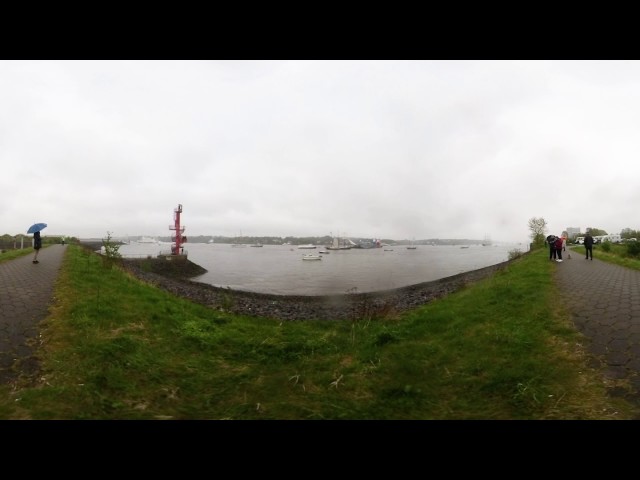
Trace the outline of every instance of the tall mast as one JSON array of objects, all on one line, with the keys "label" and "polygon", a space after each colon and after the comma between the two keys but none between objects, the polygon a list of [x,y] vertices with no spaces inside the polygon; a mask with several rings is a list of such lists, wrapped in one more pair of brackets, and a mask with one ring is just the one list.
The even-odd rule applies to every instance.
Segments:
[{"label": "tall mast", "polygon": [[177,208],[174,209],[174,225],[169,227],[170,230],[175,230],[175,241],[172,245],[171,250],[171,255],[181,255],[182,253],[183,245],[186,241],[186,237],[183,237],[182,234],[186,228],[180,224],[180,215],[182,212],[182,206],[180,203]]}]

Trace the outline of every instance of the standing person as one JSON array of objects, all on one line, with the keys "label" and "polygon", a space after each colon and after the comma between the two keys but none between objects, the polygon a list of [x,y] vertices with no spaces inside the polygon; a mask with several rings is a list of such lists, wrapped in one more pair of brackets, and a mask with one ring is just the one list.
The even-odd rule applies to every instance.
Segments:
[{"label": "standing person", "polygon": [[33,260],[34,265],[40,262],[37,259],[40,250],[42,246],[41,236],[39,231],[38,231],[34,233],[34,246],[35,252]]},{"label": "standing person", "polygon": [[556,251],[555,246],[556,236],[554,235],[550,235],[546,238],[548,245],[549,243],[549,249],[550,261],[556,259]]},{"label": "standing person", "polygon": [[564,240],[562,237],[556,237],[555,244],[556,254],[557,258],[556,262],[562,262],[562,255]]},{"label": "standing person", "polygon": [[584,244],[586,251],[586,255],[585,259],[589,259],[593,260],[593,246],[594,240],[590,233],[591,232],[587,232],[584,238]]}]

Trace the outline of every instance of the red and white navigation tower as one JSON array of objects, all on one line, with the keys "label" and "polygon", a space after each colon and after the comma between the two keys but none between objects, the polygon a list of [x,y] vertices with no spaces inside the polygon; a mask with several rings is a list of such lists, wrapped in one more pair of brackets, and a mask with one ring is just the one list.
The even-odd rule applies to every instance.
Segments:
[{"label": "red and white navigation tower", "polygon": [[180,225],[180,215],[182,212],[182,206],[180,203],[174,211],[174,225],[169,227],[170,230],[176,230],[175,238],[171,238],[174,242],[171,248],[171,255],[183,255],[183,243],[186,243],[187,237],[182,235],[186,227]]}]

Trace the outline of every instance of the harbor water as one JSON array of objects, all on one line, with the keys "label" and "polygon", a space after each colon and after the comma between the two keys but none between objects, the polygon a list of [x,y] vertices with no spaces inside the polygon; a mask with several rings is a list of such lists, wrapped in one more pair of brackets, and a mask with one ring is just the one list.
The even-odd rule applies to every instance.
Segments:
[{"label": "harbor water", "polygon": [[[327,295],[381,291],[422,283],[497,264],[508,260],[509,252],[517,249],[524,253],[526,247],[520,244],[483,246],[471,245],[467,247],[453,246],[419,245],[414,250],[401,246],[367,249],[330,250],[328,254],[318,253],[326,250],[319,245],[316,250],[302,249],[289,245],[265,245],[261,247],[233,247],[229,244],[215,244],[195,243],[184,245],[188,259],[206,269],[206,273],[191,280],[220,287],[252,292],[283,295]],[[155,256],[169,250],[170,244],[131,243],[120,247],[119,252],[125,257]],[[309,254],[321,255],[322,261],[306,261],[301,258]]]}]

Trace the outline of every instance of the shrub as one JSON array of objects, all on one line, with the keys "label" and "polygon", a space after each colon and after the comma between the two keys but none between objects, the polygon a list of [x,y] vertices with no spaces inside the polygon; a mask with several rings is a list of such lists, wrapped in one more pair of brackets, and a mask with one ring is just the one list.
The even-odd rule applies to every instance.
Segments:
[{"label": "shrub", "polygon": [[601,244],[601,247],[604,252],[610,252],[611,248],[611,245],[609,241],[606,241]]},{"label": "shrub", "polygon": [[630,241],[632,242],[628,242],[626,246],[627,250],[627,254],[632,257],[640,257],[640,242],[638,241]]},{"label": "shrub", "polygon": [[120,245],[113,242],[110,232],[107,232],[107,236],[106,239],[102,239],[102,245],[104,249],[103,263],[105,267],[110,268],[117,259],[121,258],[121,254],[119,252]]},{"label": "shrub", "polygon": [[511,260],[512,260],[521,256],[522,255],[522,251],[519,249],[513,249],[508,252],[508,259]]}]

